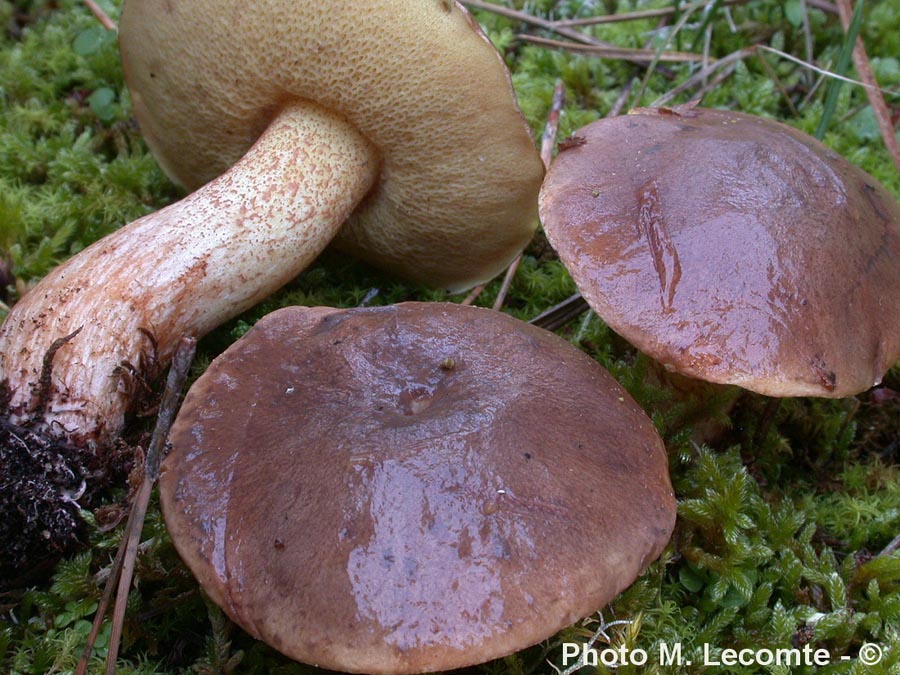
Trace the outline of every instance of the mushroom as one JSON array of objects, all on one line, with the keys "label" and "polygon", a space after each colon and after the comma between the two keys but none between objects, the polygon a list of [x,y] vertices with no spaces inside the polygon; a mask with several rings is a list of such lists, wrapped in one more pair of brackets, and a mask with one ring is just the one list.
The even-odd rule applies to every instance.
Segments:
[{"label": "mushroom", "polygon": [[0,330],[0,376],[6,421],[95,455],[115,439],[151,365],[164,366],[181,335],[200,336],[262,299],[298,274],[339,232],[337,246],[399,276],[456,291],[493,277],[526,245],[537,222],[537,194],[544,169],[517,105],[503,60],[464,9],[454,2],[378,0],[327,3],[128,0],[122,13],[120,38],[124,67],[137,119],[160,164],[174,180],[195,191],[180,202],[133,222],[62,264],[19,301]]},{"label": "mushroom", "polygon": [[734,384],[770,396],[847,397],[875,385],[900,354],[900,206],[876,180],[812,138],[781,123],[735,112],[683,107],[672,109],[639,109],[626,116],[602,120],[582,128],[564,145],[549,172],[540,194],[540,212],[546,233],[587,301],[610,327],[670,370],[709,382]]},{"label": "mushroom", "polygon": [[160,493],[165,523],[179,553],[212,599],[248,632],[296,660],[349,672],[414,673],[455,668],[496,658],[529,646],[602,607],[629,585],[663,549],[673,530],[676,505],[669,479],[665,449],[649,418],[598,363],[555,335],[488,309],[441,303],[404,303],[397,306],[343,310],[295,307],[274,311],[216,359],[191,388],[170,433],[171,450],[162,466]]}]

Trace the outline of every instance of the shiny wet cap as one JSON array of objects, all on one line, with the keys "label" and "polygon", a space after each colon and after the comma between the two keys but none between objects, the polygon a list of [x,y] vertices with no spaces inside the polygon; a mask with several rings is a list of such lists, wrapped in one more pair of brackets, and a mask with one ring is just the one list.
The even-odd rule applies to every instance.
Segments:
[{"label": "shiny wet cap", "polygon": [[296,2],[292,0],[125,0],[120,25],[120,41],[124,71],[142,134],[168,176],[192,190],[222,173],[244,155],[281,109],[293,101],[311,102],[348,123],[376,148],[380,159],[379,179],[336,237],[336,245],[374,265],[431,286],[460,290],[494,277],[526,246],[537,224],[537,195],[545,171],[515,97],[504,61],[465,9],[453,0],[329,0],[325,2]]},{"label": "shiny wet cap", "polygon": [[171,447],[159,485],[166,523],[178,550],[212,599],[246,630],[294,659],[337,670],[371,673],[415,673],[456,668],[500,657],[538,642],[609,603],[661,552],[674,527],[675,507],[664,447],[650,420],[602,367],[561,338],[491,310],[442,303],[411,304],[363,309],[286,308],[269,315],[215,361],[191,388],[171,433]]},{"label": "shiny wet cap", "polygon": [[844,397],[871,388],[900,357],[900,205],[876,180],[812,138],[781,123],[735,112],[682,107],[675,109],[639,109],[626,116],[602,120],[580,129],[564,144],[541,189],[540,210],[546,233],[587,301],[613,329],[666,367],[694,378],[737,385],[771,396]]}]

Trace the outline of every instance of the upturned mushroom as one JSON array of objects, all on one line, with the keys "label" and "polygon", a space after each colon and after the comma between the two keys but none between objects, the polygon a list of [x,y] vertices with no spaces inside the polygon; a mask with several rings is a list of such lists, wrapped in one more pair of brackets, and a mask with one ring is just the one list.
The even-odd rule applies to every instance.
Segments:
[{"label": "upturned mushroom", "polygon": [[373,673],[415,673],[463,667],[522,650],[602,607],[627,587],[664,548],[674,527],[675,507],[664,446],[647,415],[599,364],[557,336],[491,310],[443,303],[407,303],[390,307],[343,310],[295,307],[274,311],[216,359],[190,389],[170,434],[171,450],[162,467],[160,493],[165,522],[178,551],[213,600],[249,633],[297,660],[343,671]]},{"label": "upturned mushroom", "polygon": [[900,357],[900,205],[877,181],[814,139],[784,124],[740,113],[683,107],[674,109],[639,109],[626,116],[598,121],[574,133],[551,167],[540,194],[540,211],[546,232],[588,303],[610,327],[667,368],[693,378],[737,385],[770,396],[846,397],[872,387]]},{"label": "upturned mushroom", "polygon": [[[461,6],[448,0],[296,3],[282,0],[248,3],[239,0],[178,2],[129,0],[122,11],[120,39],[126,77],[141,130],[166,173],[194,192],[176,204],[131,223],[62,264],[18,302],[0,330],[0,372],[6,423],[94,455],[118,436],[148,362],[164,366],[181,334],[199,336],[267,296],[300,272],[333,239],[345,251],[406,278],[449,289],[463,289],[494,276],[526,245],[537,222],[537,194],[544,169],[516,103],[506,67],[489,41]],[[50,495],[75,488],[50,486]],[[11,439],[10,452],[22,452]]]}]

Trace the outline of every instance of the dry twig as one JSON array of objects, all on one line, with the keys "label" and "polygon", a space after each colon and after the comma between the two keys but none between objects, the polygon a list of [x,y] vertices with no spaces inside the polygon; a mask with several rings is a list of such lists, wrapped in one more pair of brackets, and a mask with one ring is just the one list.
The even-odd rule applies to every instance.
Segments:
[{"label": "dry twig", "polygon": [[460,304],[463,305],[472,305],[484,290],[486,285],[484,284],[480,284],[475,286],[466,297]]},{"label": "dry twig", "polygon": [[114,675],[129,590],[131,585],[138,546],[153,486],[157,480],[164,446],[178,407],[178,400],[192,362],[196,347],[196,339],[186,337],[181,339],[173,359],[160,407],[156,426],[153,432],[145,460],[144,475],[141,485],[132,505],[133,518],[129,517],[129,528],[124,539],[126,547],[119,579],[106,667],[106,675]]},{"label": "dry twig", "polygon": [[[550,109],[542,136],[540,155],[545,169],[549,169],[558,132],[560,114],[565,102],[565,87],[562,81],[558,80],[555,85]],[[492,308],[497,312],[501,309],[522,259],[522,252],[512,262],[508,268],[501,286]]]},{"label": "dry twig", "polygon": [[[875,115],[882,137],[896,167],[900,172],[900,141],[897,140],[896,133],[891,120],[891,114],[879,87],[866,52],[862,38],[857,36],[853,51],[853,61],[860,78],[866,86],[866,92]],[[853,12],[851,0],[838,0],[837,4],[841,22],[845,31],[849,29],[850,22]]]},{"label": "dry twig", "polygon": [[611,46],[576,30],[568,29],[564,27],[556,27],[554,22],[520,11],[480,0],[462,0],[465,5],[471,8],[490,12],[550,31],[573,40],[587,44],[593,44],[607,46]]},{"label": "dry twig", "polygon": [[754,46],[736,51],[726,56],[711,63],[671,90],[661,97],[654,101],[651,105],[656,107],[665,105],[674,98],[687,90],[697,86],[701,86],[711,74],[731,66],[736,62],[756,53]]},{"label": "dry twig", "polygon": [[897,535],[885,548],[880,551],[877,557],[892,555],[900,546],[900,535]]},{"label": "dry twig", "polygon": [[508,292],[522,259],[522,255],[521,251],[510,264],[505,274],[502,284],[495,301],[492,306],[492,310],[499,311],[502,307]]},{"label": "dry twig", "polygon": [[555,330],[565,325],[585,312],[591,309],[579,292],[577,292],[560,303],[546,310],[537,316],[531,319],[529,323],[551,331]]},{"label": "dry twig", "polygon": [[105,29],[112,31],[117,32],[117,25],[94,0],[84,0],[85,5],[98,20]]},{"label": "dry twig", "polygon": [[[683,12],[689,12],[706,7],[709,3],[707,0],[682,6],[676,10],[673,6],[657,9],[628,12],[576,19],[554,21],[554,27],[581,27],[586,26],[656,18],[667,18]],[[723,0],[722,5],[728,5],[745,4],[749,0]]]},{"label": "dry twig", "polygon": [[159,476],[159,466],[167,436],[178,407],[178,400],[192,362],[196,346],[195,338],[182,338],[174,356],[159,409],[158,418],[144,462],[144,477],[131,507],[123,538],[105,587],[101,602],[97,609],[86,647],[76,669],[76,675],[84,675],[87,671],[88,662],[112,595],[112,589],[116,587],[116,599],[106,665],[106,675],[114,675],[124,619],[124,615],[142,529],[153,486]]},{"label": "dry twig", "polygon": [[565,99],[565,86],[561,79],[556,81],[555,85],[551,105],[542,136],[540,155],[546,170],[549,169],[552,160],[553,150],[555,146],[558,133],[560,114],[564,105]]},{"label": "dry twig", "polygon": [[[471,8],[490,12],[520,21],[581,43],[615,49],[615,45],[599,40],[577,30],[564,27],[556,27],[555,22],[526,13],[481,0],[460,0],[466,5]],[[625,59],[644,67],[647,63],[642,60]],[[665,75],[672,76],[671,72],[660,70]]]},{"label": "dry twig", "polygon": [[612,59],[625,60],[646,65],[654,61],[665,62],[699,62],[703,60],[703,55],[690,52],[668,51],[658,51],[651,49],[644,49],[582,44],[558,40],[525,34],[517,34],[517,38],[523,41],[543,46],[564,49],[577,53]]}]

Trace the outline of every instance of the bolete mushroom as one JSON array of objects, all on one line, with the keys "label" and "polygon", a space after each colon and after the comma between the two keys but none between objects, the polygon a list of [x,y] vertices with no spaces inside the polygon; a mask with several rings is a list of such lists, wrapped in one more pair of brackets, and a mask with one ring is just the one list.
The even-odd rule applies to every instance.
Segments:
[{"label": "bolete mushroom", "polygon": [[[516,101],[502,59],[464,9],[450,0],[297,3],[283,0],[249,3],[238,0],[128,0],[122,12],[120,38],[124,67],[137,119],[162,168],[176,181],[196,191],[178,203],[131,223],[65,262],[18,302],[0,330],[0,374],[6,422],[95,453],[118,436],[149,363],[165,365],[180,335],[199,336],[262,299],[296,275],[340,232],[338,246],[409,279],[457,291],[485,280],[499,272],[527,243],[537,222],[537,194],[544,170]],[[18,519],[20,508],[0,508]]]},{"label": "bolete mushroom", "polygon": [[598,121],[575,132],[550,168],[539,201],[545,231],[588,303],[610,327],[666,367],[695,379],[734,384],[770,396],[846,397],[872,387],[900,356],[900,207],[883,185],[814,139],[784,124],[740,113],[685,107],[673,109],[639,109],[626,116]]},{"label": "bolete mushroom", "polygon": [[160,494],[166,524],[178,551],[213,600],[251,634],[297,660],[344,671],[374,673],[414,673],[455,668],[499,657],[535,643],[611,601],[661,552],[673,531],[675,507],[664,446],[648,417],[599,364],[557,336],[491,310],[443,303],[407,303],[396,306],[345,310],[295,307],[274,311],[216,359],[190,389],[170,434],[171,450],[162,467]]}]

